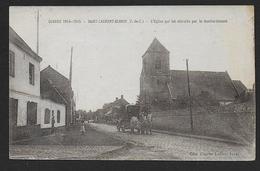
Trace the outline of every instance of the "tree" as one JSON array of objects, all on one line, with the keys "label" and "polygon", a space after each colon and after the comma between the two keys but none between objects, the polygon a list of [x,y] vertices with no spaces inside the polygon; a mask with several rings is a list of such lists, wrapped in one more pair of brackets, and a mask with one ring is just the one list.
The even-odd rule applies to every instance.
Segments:
[{"label": "tree", "polygon": [[141,105],[142,101],[141,96],[139,95],[137,95],[137,98],[136,105]]}]

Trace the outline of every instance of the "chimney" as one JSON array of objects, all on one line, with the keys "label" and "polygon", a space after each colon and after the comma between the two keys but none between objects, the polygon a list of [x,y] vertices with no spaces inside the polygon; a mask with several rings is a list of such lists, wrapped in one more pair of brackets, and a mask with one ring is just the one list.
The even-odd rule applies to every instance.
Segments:
[{"label": "chimney", "polygon": [[121,95],[121,99],[125,98],[123,97],[125,96]]}]

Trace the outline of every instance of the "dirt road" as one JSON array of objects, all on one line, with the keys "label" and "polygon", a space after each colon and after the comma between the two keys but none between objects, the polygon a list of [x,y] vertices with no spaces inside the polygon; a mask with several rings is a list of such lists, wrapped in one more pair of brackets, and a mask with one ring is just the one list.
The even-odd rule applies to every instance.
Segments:
[{"label": "dirt road", "polygon": [[214,141],[184,137],[164,134],[158,133],[154,133],[151,135],[135,135],[127,133],[118,132],[115,126],[108,125],[102,124],[91,123],[90,126],[100,132],[103,132],[113,137],[133,144],[120,150],[116,150],[112,152],[108,152],[107,154],[103,154],[96,158],[101,159],[124,160],[124,159],[143,160],[147,159],[154,160],[160,160],[164,159],[169,160],[225,160],[229,161],[240,160],[254,160],[254,147],[245,146]]},{"label": "dirt road", "polygon": [[74,130],[67,132],[63,135],[50,135],[50,136],[34,138],[30,140],[17,142],[15,145],[9,145],[9,155],[11,159],[42,159],[87,160],[91,160],[95,159],[102,160],[225,160],[229,161],[236,160],[254,160],[254,147],[251,147],[227,143],[192,138],[158,133],[154,133],[151,135],[138,135],[127,133],[118,132],[115,126],[103,124],[90,123],[86,135],[80,135],[79,130]]}]

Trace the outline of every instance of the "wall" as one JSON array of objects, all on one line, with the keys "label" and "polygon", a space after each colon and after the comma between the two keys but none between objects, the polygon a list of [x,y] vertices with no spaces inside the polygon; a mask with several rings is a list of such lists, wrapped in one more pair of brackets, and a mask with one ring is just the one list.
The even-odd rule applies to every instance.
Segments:
[{"label": "wall", "polygon": [[[54,126],[56,127],[65,126],[65,105],[56,103],[48,99],[41,99],[40,111],[41,115],[41,128],[51,128],[51,113],[53,112],[50,112],[50,123],[48,124],[44,124],[45,109],[47,108],[51,111],[54,110],[55,124]],[[60,123],[57,123],[57,110],[60,110]]]},{"label": "wall", "polygon": [[29,126],[24,126],[14,127],[9,130],[10,131],[9,134],[9,144],[12,144],[14,140],[15,141],[21,139],[25,139],[33,137],[36,137],[42,135],[40,127],[40,125],[31,125]]},{"label": "wall", "polygon": [[[254,143],[255,139],[255,109],[249,106],[246,110],[232,110],[225,109],[225,113],[224,110],[217,110],[213,113],[197,110],[199,109],[193,109],[193,118],[194,130],[193,134],[197,134],[235,140],[245,143]],[[158,112],[153,112],[153,128],[156,129],[178,132],[190,133],[190,115],[188,109],[181,109],[177,110]],[[238,109],[242,105],[236,105],[235,108]]]},{"label": "wall", "polygon": [[40,100],[38,96],[35,96],[18,92],[13,91],[9,91],[9,98],[19,99],[18,100],[18,105],[17,122],[17,126],[26,126],[27,124],[27,102],[29,101],[37,103],[37,124],[40,124],[40,118],[41,120],[40,113]]},{"label": "wall", "polygon": [[[9,50],[13,51],[15,54],[15,77],[13,77],[9,76],[9,89],[28,94],[40,97],[40,62],[37,61],[31,57],[25,52],[12,43],[10,41],[9,43]],[[35,69],[35,84],[33,85],[32,86],[29,82],[29,62],[33,64]]]}]

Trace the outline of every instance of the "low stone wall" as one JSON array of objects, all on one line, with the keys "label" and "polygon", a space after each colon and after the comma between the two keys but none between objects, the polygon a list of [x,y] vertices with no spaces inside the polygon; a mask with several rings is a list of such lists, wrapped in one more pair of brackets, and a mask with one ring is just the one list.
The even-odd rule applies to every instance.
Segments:
[{"label": "low stone wall", "polygon": [[32,137],[41,135],[41,130],[40,125],[32,125],[28,126],[17,126],[10,129],[8,130],[10,131],[9,134],[9,141],[15,141],[20,139],[24,139]]},{"label": "low stone wall", "polygon": [[[52,128],[42,128],[41,131],[41,136],[43,136],[51,134]],[[54,133],[61,133],[65,131],[66,130],[65,126],[60,126],[62,127],[55,127],[54,131],[56,132]]]},{"label": "low stone wall", "polygon": [[[245,111],[235,112],[217,113],[199,112],[195,110],[193,113],[193,122],[194,130],[192,134],[196,134],[200,135],[211,136],[235,140],[246,143],[254,143],[255,139],[255,112],[251,111],[252,112]],[[164,111],[163,114],[153,115],[153,128],[158,129],[177,132],[190,133],[190,115],[189,110],[185,110],[173,111]]]},{"label": "low stone wall", "polygon": [[[51,134],[51,128],[40,128],[40,125],[33,125],[29,126],[23,126],[15,127],[11,129],[8,130],[10,130],[9,135],[9,142],[11,145],[13,141],[15,141],[30,138],[34,137],[47,135]],[[60,126],[62,127],[56,127],[55,130],[56,133],[63,133],[61,132],[65,131],[65,126]]]}]

